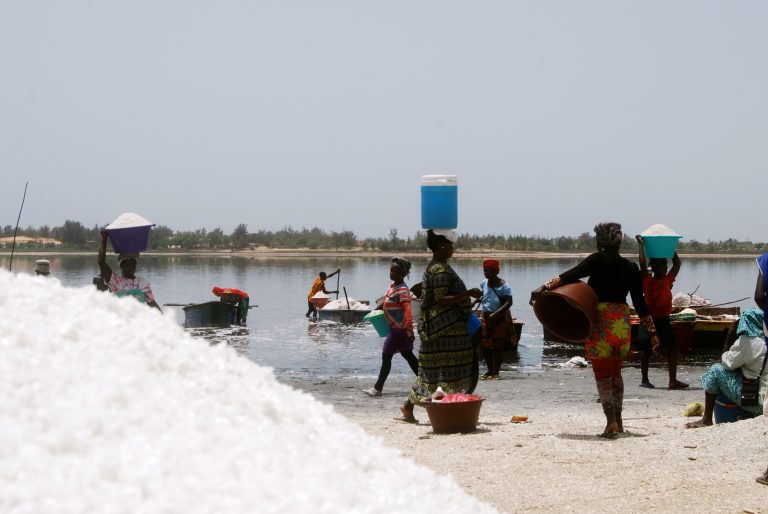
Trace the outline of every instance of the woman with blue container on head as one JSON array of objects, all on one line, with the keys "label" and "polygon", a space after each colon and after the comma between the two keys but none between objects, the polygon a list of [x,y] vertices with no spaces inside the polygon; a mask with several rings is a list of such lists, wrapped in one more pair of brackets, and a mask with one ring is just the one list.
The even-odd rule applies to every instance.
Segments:
[{"label": "woman with blue container on head", "polygon": [[407,362],[414,374],[418,374],[418,360],[413,353],[414,339],[415,341],[411,307],[411,294],[405,282],[405,278],[409,275],[411,264],[408,260],[398,257],[392,257],[389,275],[392,282],[384,297],[381,305],[376,308],[381,309],[389,329],[382,350],[382,362],[377,382],[372,388],[362,390],[368,395],[374,397],[381,396],[384,384],[390,372],[392,357],[399,352]]},{"label": "woman with blue container on head", "polygon": [[462,280],[448,263],[454,252],[455,231],[448,229],[428,229],[427,234],[427,245],[432,253],[432,258],[424,272],[422,282],[413,287],[422,304],[420,312],[418,330],[421,343],[418,358],[419,365],[417,378],[406,401],[400,408],[402,415],[395,419],[415,424],[414,407],[427,401],[440,386],[446,394],[470,391],[473,381],[474,350],[471,336],[468,331],[467,323],[471,310],[472,298],[481,298],[482,292],[478,287],[468,290]]}]

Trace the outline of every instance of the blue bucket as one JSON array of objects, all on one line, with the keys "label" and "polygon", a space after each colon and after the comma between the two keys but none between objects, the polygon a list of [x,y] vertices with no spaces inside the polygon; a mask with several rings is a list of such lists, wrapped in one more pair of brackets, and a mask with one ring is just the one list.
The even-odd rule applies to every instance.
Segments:
[{"label": "blue bucket", "polygon": [[725,396],[718,395],[715,401],[714,414],[715,424],[735,422],[740,420],[753,418],[755,416],[750,412],[745,410]]},{"label": "blue bucket", "polygon": [[467,330],[469,335],[472,336],[479,330],[481,326],[481,322],[479,318],[475,312],[471,312],[469,317],[467,321]]},{"label": "blue bucket", "polygon": [[668,259],[672,258],[676,250],[679,240],[683,236],[675,235],[644,235],[643,238],[645,256],[650,259],[653,258],[663,258]]},{"label": "blue bucket", "polygon": [[453,175],[424,175],[421,181],[421,223],[423,229],[455,229],[458,225],[458,216],[457,212],[458,194],[457,178]]}]

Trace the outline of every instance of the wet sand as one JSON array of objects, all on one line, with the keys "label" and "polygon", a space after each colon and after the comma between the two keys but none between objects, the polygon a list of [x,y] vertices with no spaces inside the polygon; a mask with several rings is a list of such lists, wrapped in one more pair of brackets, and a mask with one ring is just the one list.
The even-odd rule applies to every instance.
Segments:
[{"label": "wet sand", "polygon": [[[688,403],[704,399],[698,380],[705,368],[680,366],[678,378],[692,385],[686,390],[668,390],[666,369],[652,368],[650,378],[657,389],[639,388],[639,368],[624,368],[625,392],[624,417],[626,433],[611,441],[598,437],[605,424],[590,368],[559,368],[503,371],[503,381],[481,381],[476,392],[485,397],[477,430],[472,434],[434,435],[425,410],[416,408],[417,426],[393,420],[413,378],[394,374],[386,382],[383,397],[371,398],[360,391],[371,386],[374,380],[340,376],[313,382],[283,376],[278,379],[334,406],[338,412],[415,461],[442,474],[450,473],[465,490],[503,512],[768,512],[768,488],[754,481],[768,466],[768,423],[765,417],[694,430],[682,428],[685,423],[699,418],[685,418],[682,413]],[[513,415],[529,416],[527,423],[510,423]]]}]

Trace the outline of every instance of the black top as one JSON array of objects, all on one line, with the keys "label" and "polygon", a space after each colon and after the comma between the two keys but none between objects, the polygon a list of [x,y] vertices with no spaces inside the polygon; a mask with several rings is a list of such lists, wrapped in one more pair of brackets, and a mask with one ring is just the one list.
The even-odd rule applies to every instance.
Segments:
[{"label": "black top", "polygon": [[588,283],[595,291],[600,302],[626,303],[627,293],[631,295],[633,305],[639,316],[645,316],[649,313],[643,296],[642,277],[638,265],[612,251],[599,251],[588,256],[574,267],[560,274],[560,276],[564,283],[571,283],[588,276]]}]

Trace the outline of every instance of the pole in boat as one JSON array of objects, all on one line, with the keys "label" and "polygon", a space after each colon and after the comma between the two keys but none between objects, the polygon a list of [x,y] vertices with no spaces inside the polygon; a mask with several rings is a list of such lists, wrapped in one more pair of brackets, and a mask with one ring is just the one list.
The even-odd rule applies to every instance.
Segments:
[{"label": "pole in boat", "polygon": [[15,248],[16,239],[20,218],[25,200],[28,184],[28,182],[26,182],[22,201],[18,216],[13,238],[12,247],[10,256],[9,267],[9,271],[12,271],[12,265]]},{"label": "pole in boat", "polygon": [[351,307],[348,298],[346,290],[346,287],[343,287],[344,294],[346,301],[348,310],[351,310]]},{"label": "pole in boat", "polygon": [[339,294],[339,290],[340,272],[340,268],[337,274],[337,281],[336,294],[336,298],[338,301]]}]

